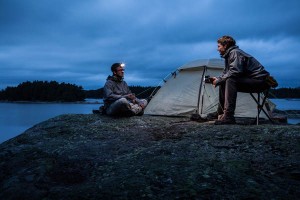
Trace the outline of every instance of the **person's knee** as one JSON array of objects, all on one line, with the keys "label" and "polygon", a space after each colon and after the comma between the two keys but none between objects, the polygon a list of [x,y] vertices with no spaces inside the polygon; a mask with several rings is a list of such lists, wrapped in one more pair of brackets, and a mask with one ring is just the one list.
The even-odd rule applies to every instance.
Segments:
[{"label": "person's knee", "polygon": [[125,98],[121,98],[116,101],[116,102],[121,105],[124,104],[129,105],[129,103],[127,99]]},{"label": "person's knee", "polygon": [[110,115],[117,115],[123,112],[125,112],[130,109],[130,105],[127,99],[125,98],[121,98],[117,100],[113,103],[107,108],[107,114]]},{"label": "person's knee", "polygon": [[234,77],[230,77],[226,79],[225,82],[226,84],[230,84],[234,83],[235,84],[238,80],[238,79]]}]

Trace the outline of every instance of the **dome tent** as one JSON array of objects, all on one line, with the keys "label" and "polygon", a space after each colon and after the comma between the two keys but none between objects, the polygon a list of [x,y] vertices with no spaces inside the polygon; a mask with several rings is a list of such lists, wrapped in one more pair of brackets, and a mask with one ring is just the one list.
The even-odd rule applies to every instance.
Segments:
[{"label": "dome tent", "polygon": [[[180,67],[170,75],[163,85],[152,98],[145,110],[145,114],[153,115],[174,116],[191,116],[191,114],[198,114],[202,117],[206,117],[210,113],[216,112],[218,105],[219,89],[214,87],[213,85],[204,81],[206,76],[218,76],[223,73],[224,65],[224,60],[220,59],[200,59],[188,63]],[[242,93],[238,92],[236,105],[235,116],[238,117],[248,117],[255,118],[257,114],[257,105],[249,93]],[[266,106],[269,107],[264,110],[273,110],[276,106],[269,100],[267,100]],[[262,112],[259,117],[266,118],[268,117]],[[262,94],[260,98],[264,98]]]}]

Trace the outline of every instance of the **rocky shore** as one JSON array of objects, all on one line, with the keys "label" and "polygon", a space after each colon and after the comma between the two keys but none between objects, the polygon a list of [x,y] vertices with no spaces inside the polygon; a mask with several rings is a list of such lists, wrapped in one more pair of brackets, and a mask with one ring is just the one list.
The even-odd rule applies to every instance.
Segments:
[{"label": "rocky shore", "polygon": [[300,125],[274,125],[270,124],[254,125],[232,125],[216,126],[209,122],[202,122],[192,121],[187,118],[178,118],[151,116],[146,116],[126,118],[111,118],[106,116],[91,114],[85,115],[63,115],[55,117],[34,126],[18,136],[0,145],[0,199],[300,199]]}]

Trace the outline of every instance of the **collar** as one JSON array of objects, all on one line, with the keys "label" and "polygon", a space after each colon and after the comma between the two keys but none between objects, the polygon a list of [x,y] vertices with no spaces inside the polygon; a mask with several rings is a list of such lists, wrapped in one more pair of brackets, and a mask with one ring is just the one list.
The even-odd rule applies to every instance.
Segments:
[{"label": "collar", "polygon": [[220,56],[223,58],[224,58],[228,57],[229,53],[234,49],[240,48],[238,46],[234,45],[235,46],[230,46],[232,47],[228,48],[224,54],[225,55]]},{"label": "collar", "polygon": [[122,82],[124,78],[123,77],[111,76],[109,75],[107,79],[107,80],[111,80],[115,82]]}]

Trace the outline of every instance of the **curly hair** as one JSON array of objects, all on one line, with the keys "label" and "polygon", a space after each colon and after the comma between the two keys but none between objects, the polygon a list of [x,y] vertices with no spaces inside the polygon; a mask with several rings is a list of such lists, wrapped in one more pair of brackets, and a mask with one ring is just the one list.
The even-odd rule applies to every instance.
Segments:
[{"label": "curly hair", "polygon": [[225,35],[225,36],[220,37],[217,41],[219,43],[224,46],[226,45],[227,49],[228,48],[232,46],[236,45],[236,41],[230,36]]}]

